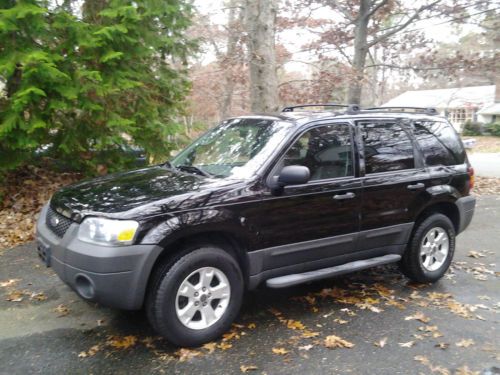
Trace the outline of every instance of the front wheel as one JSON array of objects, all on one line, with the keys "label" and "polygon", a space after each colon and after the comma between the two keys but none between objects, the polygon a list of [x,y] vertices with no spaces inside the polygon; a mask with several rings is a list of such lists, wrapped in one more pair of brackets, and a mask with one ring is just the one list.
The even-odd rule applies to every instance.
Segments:
[{"label": "front wheel", "polygon": [[403,256],[400,266],[403,273],[408,277],[414,281],[421,282],[434,282],[438,280],[445,274],[451,263],[455,248],[455,230],[453,225],[449,218],[442,214],[433,214],[418,224],[417,224],[414,230],[409,244]]},{"label": "front wheel", "polygon": [[234,258],[222,249],[211,247],[200,247],[188,252],[171,264],[167,264],[158,272],[147,302],[148,316],[154,328],[176,346],[196,346],[216,339],[229,329],[240,308],[243,294],[243,278],[238,264]]}]

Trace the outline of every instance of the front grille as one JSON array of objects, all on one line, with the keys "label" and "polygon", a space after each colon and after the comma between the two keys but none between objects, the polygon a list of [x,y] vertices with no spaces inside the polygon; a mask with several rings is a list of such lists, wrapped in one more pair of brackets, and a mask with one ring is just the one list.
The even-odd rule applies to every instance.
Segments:
[{"label": "front grille", "polygon": [[62,238],[71,224],[72,224],[72,220],[58,213],[49,206],[46,217],[46,223],[48,227],[54,234],[60,238]]}]

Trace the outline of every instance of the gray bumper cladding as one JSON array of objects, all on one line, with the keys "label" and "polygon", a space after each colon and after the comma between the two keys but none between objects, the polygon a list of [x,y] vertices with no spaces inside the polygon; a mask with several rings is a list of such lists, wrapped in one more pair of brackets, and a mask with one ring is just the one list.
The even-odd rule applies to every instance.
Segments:
[{"label": "gray bumper cladding", "polygon": [[109,247],[83,242],[77,239],[78,224],[72,223],[62,238],[57,237],[47,226],[45,221],[47,206],[42,210],[37,226],[37,239],[46,251],[49,259],[45,258],[45,263],[51,266],[61,279],[83,298],[104,305],[116,308],[131,310],[140,309],[144,299],[148,278],[154,263],[162,249],[155,245],[138,245]]},{"label": "gray bumper cladding", "polygon": [[459,224],[458,233],[462,232],[467,228],[471,221],[474,213],[476,202],[476,198],[472,196],[468,196],[460,198],[456,201],[456,205],[459,211],[460,220]]}]

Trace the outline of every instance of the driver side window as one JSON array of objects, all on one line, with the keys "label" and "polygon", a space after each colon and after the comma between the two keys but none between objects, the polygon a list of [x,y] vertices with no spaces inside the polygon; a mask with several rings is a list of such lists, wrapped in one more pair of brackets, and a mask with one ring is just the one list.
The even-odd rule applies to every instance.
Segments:
[{"label": "driver side window", "polygon": [[352,146],[350,130],[348,124],[333,124],[315,127],[302,134],[299,138],[286,153],[283,162],[283,166],[296,165],[305,166],[309,168],[311,175],[310,181],[343,177],[354,175],[352,157]]}]

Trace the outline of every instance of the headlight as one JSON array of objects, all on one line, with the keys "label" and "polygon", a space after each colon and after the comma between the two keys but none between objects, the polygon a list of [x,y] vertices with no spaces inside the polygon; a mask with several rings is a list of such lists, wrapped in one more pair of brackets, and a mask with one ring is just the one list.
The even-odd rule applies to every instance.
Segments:
[{"label": "headlight", "polygon": [[90,217],[83,220],[78,232],[78,238],[82,241],[110,246],[132,244],[139,225],[138,222],[130,220],[116,220],[101,218]]}]

